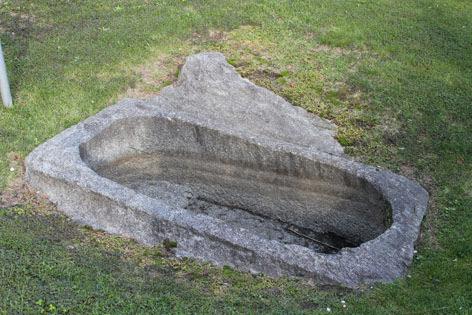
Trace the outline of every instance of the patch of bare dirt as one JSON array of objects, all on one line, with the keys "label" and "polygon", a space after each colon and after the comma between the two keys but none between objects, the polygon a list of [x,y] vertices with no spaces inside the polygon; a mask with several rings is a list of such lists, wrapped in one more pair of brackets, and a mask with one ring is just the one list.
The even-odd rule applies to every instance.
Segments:
[{"label": "patch of bare dirt", "polygon": [[126,91],[124,96],[126,97],[140,99],[146,99],[159,94],[159,91],[165,86],[173,84],[176,80],[181,67],[184,62],[184,57],[179,55],[175,56],[161,55],[150,60],[133,71],[134,75],[137,79],[135,84]]},{"label": "patch of bare dirt", "polygon": [[[162,54],[150,59],[150,60],[132,71],[136,80],[135,84],[124,93],[123,97],[142,99],[147,99],[153,96],[159,95],[160,90],[164,87],[173,84],[177,80],[180,69],[184,63],[187,53]],[[201,44],[207,42],[219,42],[228,40],[228,32],[215,29],[211,29],[203,33],[193,33],[191,38],[183,46],[187,48],[183,50],[192,50],[191,46]]]},{"label": "patch of bare dirt", "polygon": [[[232,64],[237,67],[251,64],[251,60],[255,58],[267,60],[271,60],[270,47],[268,45],[255,40],[240,39],[236,38],[235,33],[242,32],[252,32],[252,26],[243,26],[230,32],[216,29],[210,29],[204,32],[200,33],[195,32],[187,42],[183,43],[182,48],[173,54],[169,53],[158,55],[137,68],[132,70],[132,74],[136,78],[135,82],[121,97],[126,97],[140,99],[147,99],[153,96],[159,95],[160,90],[165,86],[173,84],[177,79],[180,68],[183,64],[187,55],[198,52],[198,47],[202,47],[217,45],[215,50],[219,50],[229,56],[226,50],[232,51],[242,57],[238,59],[238,64]],[[279,72],[261,68],[264,73],[257,73],[256,76],[267,76],[273,79],[280,76]],[[224,41],[224,45],[220,46]]]},{"label": "patch of bare dirt", "polygon": [[26,55],[26,51],[31,38],[39,39],[40,40],[46,37],[49,31],[53,29],[53,25],[46,22],[40,19],[36,16],[30,13],[10,11],[11,12],[0,12],[0,32],[11,38],[11,41],[15,43],[20,48],[19,52],[21,56]]},{"label": "patch of bare dirt", "polygon": [[0,192],[0,208],[9,208],[24,205],[30,205],[39,211],[51,210],[53,206],[49,203],[45,197],[31,189],[24,181],[24,173],[25,171],[23,158],[18,154],[14,152],[10,152],[7,156],[9,160],[9,164],[10,170],[15,171],[17,176],[12,180],[8,184],[4,190]]},{"label": "patch of bare dirt", "polygon": [[361,53],[361,51],[358,51],[353,49],[338,47],[334,47],[322,44],[320,44],[313,48],[312,47],[312,52],[319,53],[325,53],[332,54],[340,56],[344,55],[351,54],[354,52],[357,53]]},{"label": "patch of bare dirt", "polygon": [[209,40],[216,41],[223,41],[228,39],[228,33],[224,31],[214,29],[210,29],[208,32],[207,37]]}]

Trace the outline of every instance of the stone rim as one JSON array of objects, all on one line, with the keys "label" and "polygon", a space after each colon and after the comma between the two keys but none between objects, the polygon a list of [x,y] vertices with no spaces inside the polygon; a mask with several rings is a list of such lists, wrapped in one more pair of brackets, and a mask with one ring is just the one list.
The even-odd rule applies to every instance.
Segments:
[{"label": "stone rim", "polygon": [[[130,237],[147,244],[157,244],[166,236],[182,235],[175,253],[179,256],[187,256],[210,261],[220,265],[229,263],[207,253],[200,253],[197,249],[207,237],[220,240],[238,248],[246,255],[253,256],[254,262],[249,266],[236,266],[240,269],[253,272],[262,272],[274,276],[288,275],[310,277],[327,284],[336,284],[353,288],[376,282],[389,282],[404,275],[413,257],[414,244],[418,236],[422,219],[426,211],[429,197],[428,192],[415,182],[393,173],[350,160],[339,151],[328,153],[315,148],[264,137],[254,137],[239,130],[223,130],[216,122],[199,120],[187,113],[171,111],[156,106],[156,99],[145,101],[126,99],[68,129],[36,148],[26,159],[26,179],[33,186],[42,191],[65,212],[78,222]],[[381,235],[354,248],[345,248],[335,254],[323,254],[295,244],[289,245],[247,234],[242,236],[232,228],[205,215],[192,213],[187,210],[171,207],[163,201],[151,198],[96,174],[81,158],[80,146],[118,120],[132,117],[160,117],[179,120],[219,131],[274,150],[290,152],[343,170],[368,181],[382,194],[391,207],[393,223]],[[71,193],[63,188],[47,190],[55,185],[64,185],[79,195],[83,193],[105,198],[117,208],[125,211],[128,219],[136,225],[143,227],[143,231],[130,231],[127,227],[99,222],[93,214],[72,210],[77,201]],[[222,54],[206,54],[217,57],[221,59]],[[157,226],[159,232],[153,231]]]},{"label": "stone rim", "polygon": [[[34,173],[44,170],[44,163],[48,164],[48,172],[43,174],[77,186],[94,194],[102,195],[127,207],[138,211],[142,211],[160,220],[167,220],[186,228],[194,229],[198,234],[216,237],[264,255],[272,256],[293,266],[300,269],[300,273],[308,274],[326,283],[340,284],[350,287],[358,287],[364,283],[392,281],[397,277],[403,275],[412,259],[414,243],[418,235],[422,217],[425,213],[428,196],[427,192],[417,184],[403,177],[349,160],[344,157],[302,148],[288,144],[278,143],[274,145],[263,140],[245,139],[259,145],[269,146],[274,150],[286,150],[337,167],[341,167],[357,176],[365,179],[374,185],[391,205],[393,222],[391,226],[381,235],[354,248],[345,248],[336,254],[327,254],[317,253],[298,245],[287,245],[246,234],[244,238],[238,237],[228,238],[228,233],[220,233],[223,229],[228,232],[232,227],[222,225],[211,218],[192,213],[184,209],[172,209],[165,203],[143,195],[97,174],[87,166],[80,156],[79,146],[104,129],[114,121],[128,117],[149,117],[162,116],[171,119],[186,120],[172,113],[165,114],[141,101],[125,100],[72,127],[40,146],[28,156],[26,178],[34,185]],[[372,266],[382,266],[382,270],[389,269],[388,273],[378,274],[378,269]],[[74,162],[74,167],[64,167],[63,160]],[[104,227],[76,217],[84,223],[100,228]],[[384,257],[396,257],[396,260],[385,260]],[[188,224],[186,217],[192,218],[192,225]],[[320,271],[319,266],[324,266],[324,275]],[[280,257],[280,253],[292,253]],[[260,242],[266,244],[261,250]],[[111,229],[104,228],[110,232],[116,232]],[[240,241],[247,237],[246,243]],[[231,231],[235,236],[238,231]],[[360,263],[368,261],[368,265]],[[330,274],[330,270],[338,271]],[[300,257],[304,258],[301,264]]]}]

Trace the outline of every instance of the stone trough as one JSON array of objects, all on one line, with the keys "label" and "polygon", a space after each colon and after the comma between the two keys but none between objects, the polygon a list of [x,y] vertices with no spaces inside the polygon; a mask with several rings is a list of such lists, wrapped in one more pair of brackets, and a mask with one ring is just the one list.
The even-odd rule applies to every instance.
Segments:
[{"label": "stone trough", "polygon": [[334,138],[335,130],[332,124],[288,103],[273,93],[240,77],[220,53],[205,53],[188,57],[175,85],[164,89],[158,97],[145,101],[127,99],[66,130],[40,146],[28,156],[26,178],[31,185],[44,193],[63,211],[78,222],[113,233],[128,236],[150,246],[169,240],[176,241],[175,255],[190,257],[247,271],[275,276],[285,275],[307,277],[324,284],[337,284],[354,288],[370,283],[391,281],[405,273],[412,259],[414,246],[428,202],[428,193],[416,183],[401,176],[356,162],[344,155],[341,146]]}]

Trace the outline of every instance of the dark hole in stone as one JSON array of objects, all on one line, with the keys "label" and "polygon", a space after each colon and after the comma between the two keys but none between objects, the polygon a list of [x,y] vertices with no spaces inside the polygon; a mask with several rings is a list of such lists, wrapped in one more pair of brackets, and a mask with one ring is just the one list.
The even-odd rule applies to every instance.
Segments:
[{"label": "dark hole in stone", "polygon": [[215,218],[239,230],[283,243],[304,246],[318,252],[333,253],[344,247],[355,247],[378,236],[386,230],[389,220],[389,207],[380,193],[365,180],[340,169],[288,152],[274,150],[234,136],[227,135],[211,129],[174,119],[144,117],[125,119],[116,122],[80,147],[82,159],[99,174],[150,197],[164,200],[171,205]]}]

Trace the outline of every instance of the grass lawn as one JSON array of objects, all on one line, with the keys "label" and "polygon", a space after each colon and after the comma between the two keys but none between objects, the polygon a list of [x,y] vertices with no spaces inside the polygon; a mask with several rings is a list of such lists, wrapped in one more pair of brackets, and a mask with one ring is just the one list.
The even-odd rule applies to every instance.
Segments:
[{"label": "grass lawn", "polygon": [[[15,104],[12,109],[0,108],[0,313],[109,313],[326,313],[329,306],[331,313],[414,314],[472,314],[472,2],[465,0],[428,0],[406,1],[384,0],[276,0],[240,1],[212,0],[92,0],[0,0],[0,36],[6,56]],[[175,260],[165,247],[146,248],[132,241],[75,225],[45,201],[24,189],[21,182],[23,159],[33,148],[61,131],[126,96],[148,97],[173,81],[185,55],[206,50],[221,51],[243,76],[278,93],[293,103],[334,122],[339,126],[338,138],[348,154],[364,162],[387,168],[419,181],[431,194],[431,203],[417,247],[418,252],[407,277],[390,284],[357,291],[321,287],[316,284],[290,279],[255,276],[188,260]]]}]

